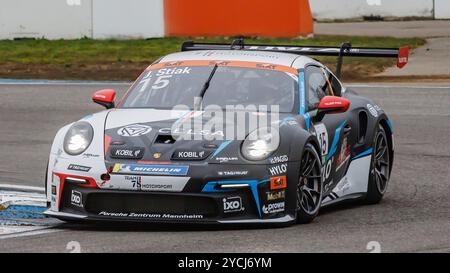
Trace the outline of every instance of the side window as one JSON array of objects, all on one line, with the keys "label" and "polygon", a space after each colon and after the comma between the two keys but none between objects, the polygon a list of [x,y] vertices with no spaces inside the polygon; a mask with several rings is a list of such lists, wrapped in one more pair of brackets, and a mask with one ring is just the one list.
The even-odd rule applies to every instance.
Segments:
[{"label": "side window", "polygon": [[326,69],[322,68],[324,69],[322,69],[327,80],[327,82],[326,86],[324,90],[326,94],[326,95],[333,96],[341,96],[342,87],[341,84],[337,78],[331,73]]},{"label": "side window", "polygon": [[335,96],[341,96],[342,92],[342,86],[340,82],[334,75],[330,73],[330,79],[331,85],[334,91]]},{"label": "side window", "polygon": [[314,66],[310,66],[306,68],[306,82],[308,94],[308,112],[317,108],[320,101],[325,95],[324,89],[326,86],[327,81],[321,68]]}]

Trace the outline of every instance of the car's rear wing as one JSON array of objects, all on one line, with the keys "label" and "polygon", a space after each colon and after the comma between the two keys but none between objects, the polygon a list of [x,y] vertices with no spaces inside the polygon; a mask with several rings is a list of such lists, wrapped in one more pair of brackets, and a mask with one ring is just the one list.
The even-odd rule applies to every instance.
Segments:
[{"label": "car's rear wing", "polygon": [[393,48],[376,48],[352,47],[350,43],[345,43],[340,47],[312,46],[275,45],[251,44],[245,44],[243,39],[236,39],[231,44],[215,43],[199,43],[191,41],[184,42],[181,49],[182,51],[203,50],[231,50],[260,51],[281,52],[301,55],[324,56],[334,56],[338,57],[336,72],[336,76],[340,77],[343,57],[380,57],[397,58],[397,67],[402,68],[407,64],[409,55],[409,47]]}]

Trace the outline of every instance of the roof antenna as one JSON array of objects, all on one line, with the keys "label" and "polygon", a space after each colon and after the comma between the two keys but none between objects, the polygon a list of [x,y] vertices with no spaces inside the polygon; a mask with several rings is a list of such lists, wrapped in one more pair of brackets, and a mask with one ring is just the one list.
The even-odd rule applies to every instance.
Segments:
[{"label": "roof antenna", "polygon": [[350,42],[346,42],[341,45],[339,55],[337,60],[336,71],[336,76],[339,80],[341,78],[342,68],[343,63],[343,59],[344,53],[346,53],[350,50],[352,46]]},{"label": "roof antenna", "polygon": [[244,49],[245,44],[244,43],[244,37],[238,37],[237,39],[233,40],[233,42],[231,44],[230,49],[233,50],[240,50]]}]

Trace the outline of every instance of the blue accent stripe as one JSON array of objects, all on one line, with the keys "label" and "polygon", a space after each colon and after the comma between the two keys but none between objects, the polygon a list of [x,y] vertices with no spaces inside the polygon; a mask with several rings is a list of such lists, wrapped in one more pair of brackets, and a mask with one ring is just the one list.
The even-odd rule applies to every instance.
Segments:
[{"label": "blue accent stripe", "polygon": [[356,159],[372,154],[373,148],[369,148],[369,149],[353,157],[352,160]]},{"label": "blue accent stripe", "polygon": [[304,72],[300,72],[299,75],[299,82],[298,80],[299,88],[299,114],[302,115],[306,113],[306,98],[305,89],[304,76]]},{"label": "blue accent stripe", "polygon": [[228,141],[223,142],[216,150],[213,154],[212,156],[214,157],[215,156],[218,154],[232,142],[232,140],[228,140]]},{"label": "blue accent stripe", "polygon": [[311,129],[310,128],[310,124],[311,126],[310,121],[310,115],[311,114],[307,113],[303,115],[305,121],[306,127],[307,130]]},{"label": "blue accent stripe", "polygon": [[336,151],[338,142],[339,142],[340,136],[341,131],[344,126],[345,125],[347,120],[346,120],[342,122],[336,130],[334,136],[333,140],[332,145],[328,154],[326,160],[328,160],[333,156]]},{"label": "blue accent stripe", "polygon": [[249,185],[256,205],[260,219],[262,215],[259,197],[258,190],[258,185],[262,183],[265,183],[271,181],[268,179],[267,179],[259,181],[257,180],[242,180],[224,181],[220,181],[208,182],[201,191],[205,193],[211,192],[214,193],[221,192],[225,192],[234,191],[231,189],[216,189],[217,184],[218,185],[225,184],[247,184]]},{"label": "blue accent stripe", "polygon": [[289,116],[285,118],[281,121],[281,125],[283,125],[290,121],[296,121],[296,119],[294,117],[290,116]]},{"label": "blue accent stripe", "polygon": [[393,134],[394,131],[393,126],[391,120],[387,119],[386,121],[388,126],[389,126],[390,129]]}]

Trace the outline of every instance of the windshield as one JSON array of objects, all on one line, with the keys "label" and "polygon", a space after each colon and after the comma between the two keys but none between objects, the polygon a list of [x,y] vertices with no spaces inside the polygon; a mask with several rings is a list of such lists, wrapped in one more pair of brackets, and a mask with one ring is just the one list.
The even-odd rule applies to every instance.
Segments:
[{"label": "windshield", "polygon": [[277,105],[280,112],[292,112],[294,107],[297,87],[297,78],[295,69],[287,67],[278,70],[276,65],[265,66],[257,63],[249,63],[239,62],[240,66],[231,66],[229,62],[225,64],[220,63],[214,72],[214,64],[198,65],[198,62],[193,65],[187,65],[187,61],[185,65],[178,65],[170,67],[162,64],[151,66],[137,81],[120,105],[121,108],[146,108],[171,109],[182,104],[193,110],[194,98],[200,96],[208,79],[212,76],[208,87],[203,95],[203,107],[210,105],[217,105],[224,108],[228,105],[258,106],[265,105],[269,106]]}]

